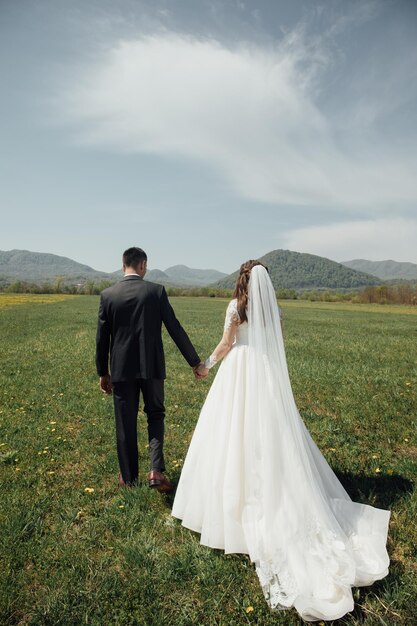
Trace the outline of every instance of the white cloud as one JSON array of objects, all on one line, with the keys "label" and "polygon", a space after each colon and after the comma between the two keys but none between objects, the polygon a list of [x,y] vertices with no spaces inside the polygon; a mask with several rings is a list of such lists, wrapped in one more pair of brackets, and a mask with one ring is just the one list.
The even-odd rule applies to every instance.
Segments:
[{"label": "white cloud", "polygon": [[78,141],[87,144],[107,146],[117,150],[200,159],[217,168],[241,196],[257,201],[286,205],[318,206],[353,211],[390,209],[402,204],[411,204],[417,201],[415,178],[417,156],[402,153],[402,146],[386,146],[382,138],[371,132],[364,136],[362,119],[355,128],[356,108],[350,123],[340,128],[340,111],[333,120],[318,107],[315,96],[319,89],[321,72],[331,63],[330,54],[318,39],[307,41],[303,27],[290,31],[276,47],[263,48],[245,44],[230,49],[212,39],[199,39],[167,32],[120,42],[99,60],[62,85],[58,103],[63,118],[74,123]]},{"label": "white cloud", "polygon": [[339,261],[344,261],[358,258],[376,261],[390,259],[417,263],[417,219],[406,219],[399,218],[359,221],[355,221],[297,229],[288,233],[285,239],[284,247],[295,251],[306,252],[322,256]]}]

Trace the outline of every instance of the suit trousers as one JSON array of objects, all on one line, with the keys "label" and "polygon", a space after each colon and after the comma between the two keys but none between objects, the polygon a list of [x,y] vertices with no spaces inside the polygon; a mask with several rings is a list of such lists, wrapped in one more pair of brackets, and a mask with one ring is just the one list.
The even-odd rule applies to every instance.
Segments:
[{"label": "suit trousers", "polygon": [[164,403],[164,379],[137,379],[133,381],[113,382],[113,395],[116,426],[116,433],[117,451],[120,469],[123,479],[127,483],[132,483],[138,480],[138,455],[137,432],[137,421],[140,393],[142,393],[144,404],[144,411],[147,416],[149,449],[150,457],[150,470],[165,471],[163,451],[165,410]]}]

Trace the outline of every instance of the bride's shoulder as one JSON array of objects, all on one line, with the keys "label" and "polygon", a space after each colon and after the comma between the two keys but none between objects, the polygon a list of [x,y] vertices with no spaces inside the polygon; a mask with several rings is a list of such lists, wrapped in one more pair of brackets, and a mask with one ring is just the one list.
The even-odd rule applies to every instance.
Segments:
[{"label": "bride's shoulder", "polygon": [[226,312],[226,324],[231,324],[232,320],[238,322],[240,318],[239,317],[238,309],[237,300],[238,299],[234,298],[228,304]]}]

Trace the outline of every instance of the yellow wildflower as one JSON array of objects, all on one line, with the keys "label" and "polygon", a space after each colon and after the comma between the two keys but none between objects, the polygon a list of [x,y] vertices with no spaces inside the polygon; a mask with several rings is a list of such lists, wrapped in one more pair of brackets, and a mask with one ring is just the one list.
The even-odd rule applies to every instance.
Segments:
[{"label": "yellow wildflower", "polygon": [[55,294],[54,295],[48,294],[44,295],[40,294],[0,294],[0,309],[13,306],[29,303],[47,304],[50,303],[63,301],[71,299],[78,297],[73,295]]},{"label": "yellow wildflower", "polygon": [[381,470],[378,466],[375,470],[375,473],[381,473]]},{"label": "yellow wildflower", "polygon": [[246,609],[246,613],[250,613],[254,611],[254,610],[253,606],[248,606]]},{"label": "yellow wildflower", "polygon": [[86,493],[90,493],[94,492],[94,488],[89,487],[85,487],[87,488],[84,488],[84,490]]},{"label": "yellow wildflower", "polygon": [[388,475],[393,475],[393,469],[388,469],[387,472]]}]

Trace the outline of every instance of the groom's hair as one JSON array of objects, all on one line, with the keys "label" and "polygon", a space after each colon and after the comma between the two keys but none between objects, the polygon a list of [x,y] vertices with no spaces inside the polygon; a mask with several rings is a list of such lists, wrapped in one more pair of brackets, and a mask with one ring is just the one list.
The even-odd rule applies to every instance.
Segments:
[{"label": "groom's hair", "polygon": [[135,247],[131,247],[126,250],[123,254],[122,260],[125,267],[131,267],[135,268],[142,262],[147,260],[147,256],[145,252],[141,248]]}]

